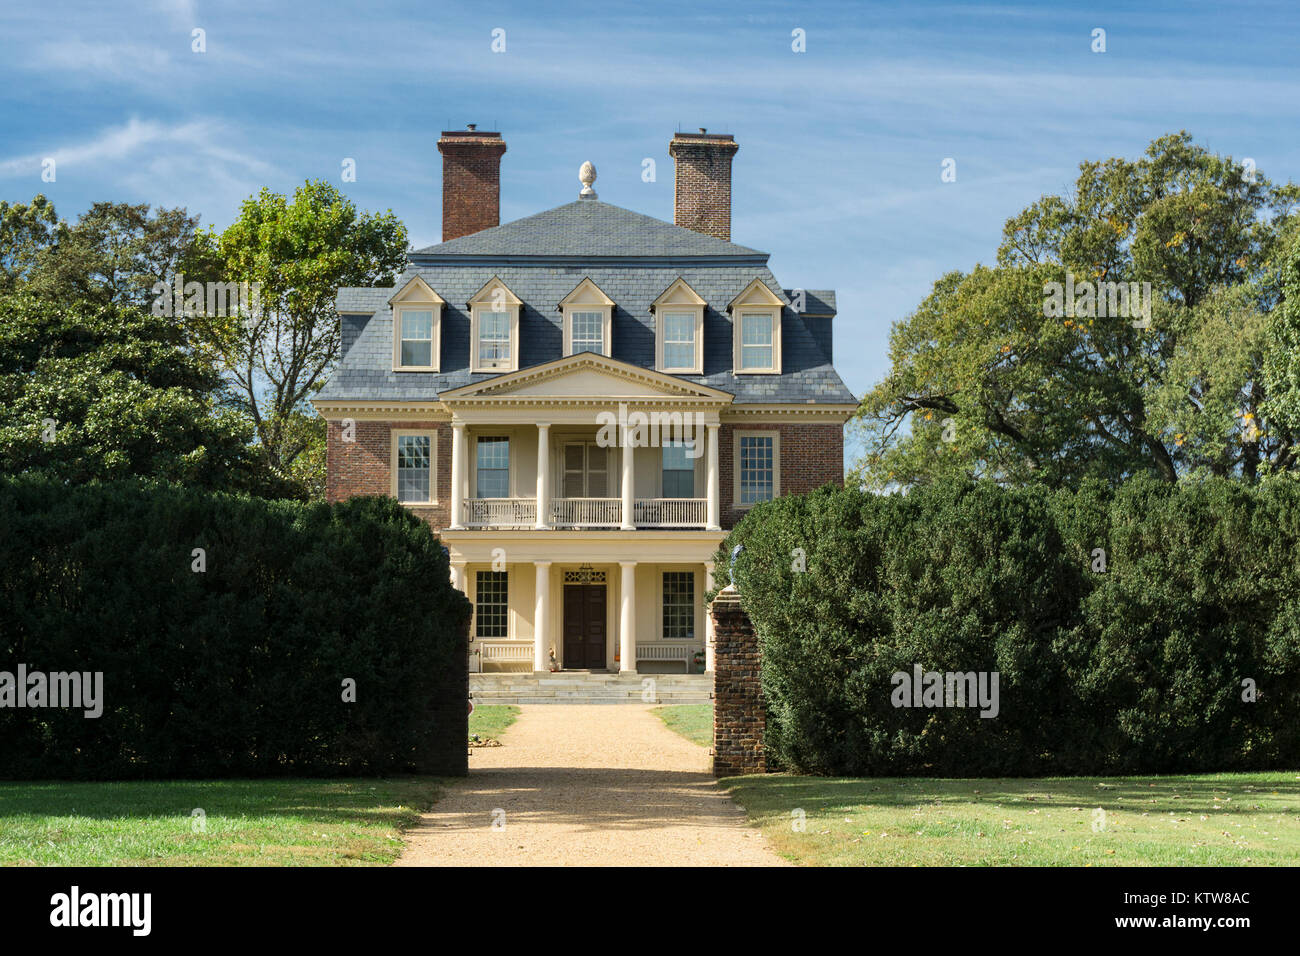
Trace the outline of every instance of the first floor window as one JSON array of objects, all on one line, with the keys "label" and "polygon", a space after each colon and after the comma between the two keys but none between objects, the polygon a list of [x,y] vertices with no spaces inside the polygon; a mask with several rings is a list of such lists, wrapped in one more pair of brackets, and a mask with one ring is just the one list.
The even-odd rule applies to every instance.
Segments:
[{"label": "first floor window", "polygon": [[404,309],[399,311],[400,335],[400,366],[427,367],[432,365],[433,312]]},{"label": "first floor window", "polygon": [[693,639],[695,635],[694,627],[695,615],[695,576],[693,572],[663,572],[663,639]]},{"label": "first floor window", "polygon": [[665,369],[695,368],[695,314],[687,312],[666,312],[664,316],[663,360]]},{"label": "first floor window", "polygon": [[400,435],[397,440],[397,497],[400,502],[427,502],[431,500],[431,439],[429,435]]},{"label": "first floor window", "polygon": [[770,436],[743,436],[739,437],[739,477],[740,505],[748,505],[772,499],[774,495],[774,439]]},{"label": "first floor window", "polygon": [[773,318],[771,313],[762,312],[758,313],[741,313],[741,370],[754,369],[768,369],[773,367]]},{"label": "first floor window", "polygon": [[510,346],[510,317],[508,312],[479,312],[479,367],[508,367],[511,361]]},{"label": "first floor window", "polygon": [[603,331],[604,317],[602,312],[594,311],[581,311],[572,313],[571,322],[571,353],[576,354],[586,350],[603,355]]},{"label": "first floor window", "polygon": [[509,496],[509,439],[502,437],[478,437],[477,442],[476,481],[477,485],[477,498],[505,498]]},{"label": "first floor window", "polygon": [[478,571],[476,582],[475,615],[476,622],[475,631],[477,638],[508,638],[508,572],[500,571]]},{"label": "first floor window", "polygon": [[662,455],[662,497],[667,498],[694,498],[694,459],[689,456],[687,445],[678,441],[664,444],[661,449]]}]

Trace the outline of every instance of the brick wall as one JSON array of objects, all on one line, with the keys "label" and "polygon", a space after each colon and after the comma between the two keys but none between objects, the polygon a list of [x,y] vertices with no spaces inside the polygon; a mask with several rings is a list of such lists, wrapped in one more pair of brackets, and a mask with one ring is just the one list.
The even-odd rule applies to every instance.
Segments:
[{"label": "brick wall", "polygon": [[443,242],[499,225],[500,162],[507,146],[498,133],[470,131],[445,131],[438,142],[438,148],[443,158],[442,238]]},{"label": "brick wall", "polygon": [[725,240],[730,240],[731,208],[732,159],[739,147],[730,136],[710,136],[702,134],[677,134],[669,144],[669,153],[675,160],[675,187],[674,220],[676,225]]},{"label": "brick wall", "polygon": [[773,431],[779,434],[780,454],[780,494],[806,493],[830,481],[840,485],[843,480],[843,426],[836,424],[793,423],[767,424],[740,424],[724,423],[720,430],[719,462],[722,528],[731,530],[749,510],[735,507],[735,467],[734,452],[736,431]]},{"label": "brick wall", "polygon": [[437,506],[407,506],[413,513],[427,521],[435,531],[444,530],[450,523],[450,488],[452,431],[449,424],[441,422],[421,422],[355,421],[355,441],[343,441],[343,421],[330,420],[327,424],[327,501],[334,502],[361,495],[392,495],[391,472],[391,432],[393,428],[433,430],[437,434],[435,464]]},{"label": "brick wall", "polygon": [[715,639],[714,702],[714,742],[713,773],[718,776],[757,774],[767,772],[764,744],[766,709],[761,687],[761,655],[753,627],[742,607],[737,592],[728,587],[718,594],[711,608]]}]

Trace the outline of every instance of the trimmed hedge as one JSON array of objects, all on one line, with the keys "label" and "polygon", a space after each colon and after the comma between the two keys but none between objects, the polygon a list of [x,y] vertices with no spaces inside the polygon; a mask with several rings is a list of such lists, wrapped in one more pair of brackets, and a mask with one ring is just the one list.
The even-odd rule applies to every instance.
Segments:
[{"label": "trimmed hedge", "polygon": [[[1075,492],[1002,488],[990,483],[941,483],[886,497],[832,486],[759,505],[732,531],[715,557],[719,587],[727,584],[730,549],[744,544],[735,574],[762,646],[769,755],[775,764],[805,772],[842,775],[1018,775],[1187,772],[1272,769],[1300,764],[1300,487],[1289,481],[1250,487],[1224,480],[1170,484],[1143,478],[1112,491],[1090,484]],[[977,708],[893,706],[891,675],[919,664],[927,672],[999,672],[999,714],[982,719]],[[1243,701],[1244,679],[1256,682],[1258,700]],[[1093,571],[1097,548],[1105,551],[1105,572]],[[806,571],[798,572],[799,547],[806,553]]]},{"label": "trimmed hedge", "polygon": [[[114,778],[372,774],[399,771],[465,773],[467,599],[450,585],[447,559],[431,529],[390,499],[372,498],[331,505],[252,499],[162,484],[127,482],[71,486],[27,478],[0,479],[0,670],[103,672],[103,716],[87,719],[81,710],[0,708],[1,775],[7,778]],[[343,681],[356,680],[355,703],[343,702]],[[196,547],[205,550],[206,571],[192,571]]]}]

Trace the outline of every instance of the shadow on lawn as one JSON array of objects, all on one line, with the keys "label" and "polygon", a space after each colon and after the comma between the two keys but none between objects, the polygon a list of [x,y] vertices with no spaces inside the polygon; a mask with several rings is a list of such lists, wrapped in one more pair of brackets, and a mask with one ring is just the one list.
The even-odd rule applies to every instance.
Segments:
[{"label": "shadow on lawn", "polygon": [[[188,817],[194,808],[202,808],[209,819],[269,816],[286,816],[323,823],[393,824],[399,815],[398,805],[421,811],[429,809],[447,781],[440,778],[412,776],[347,780],[267,779],[202,781],[53,781],[25,782],[0,781],[0,818],[27,816],[68,816],[92,819],[128,819]],[[379,804],[390,809],[374,809]]]},{"label": "shadow on lawn", "polygon": [[1186,811],[1192,806],[1213,804],[1215,795],[1220,797],[1218,812],[1230,815],[1263,812],[1260,799],[1300,807],[1300,775],[1285,771],[1298,778],[1284,783],[1263,782],[1250,775],[1226,775],[1196,779],[1184,777],[1106,777],[1024,779],[832,778],[777,775],[729,778],[722,783],[743,802],[753,797],[755,810],[776,804],[813,810],[855,805],[894,808],[938,803],[989,804],[1020,803],[1045,807],[1090,806],[1126,807],[1147,812]]}]

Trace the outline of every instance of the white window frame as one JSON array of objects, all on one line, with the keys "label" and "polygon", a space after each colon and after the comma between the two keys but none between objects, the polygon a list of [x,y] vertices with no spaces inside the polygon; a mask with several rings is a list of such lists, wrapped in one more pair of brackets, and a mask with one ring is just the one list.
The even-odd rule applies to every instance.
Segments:
[{"label": "white window frame", "polygon": [[613,301],[589,279],[585,279],[559,304],[563,317],[563,356],[575,354],[573,344],[573,317],[575,313],[584,312],[600,313],[602,320],[602,341],[600,354],[609,357],[612,353],[612,319]]},{"label": "white window frame", "polygon": [[[759,278],[755,279],[727,305],[733,321],[733,374],[780,374],[782,369],[781,340],[783,302]],[[767,314],[771,320],[771,363],[766,366],[744,367],[743,319],[746,314]]]},{"label": "white window frame", "polygon": [[[391,429],[390,434],[390,495],[404,505],[421,507],[438,504],[437,490],[438,484],[437,451],[438,436],[436,430],[426,429]],[[427,501],[402,501],[398,495],[398,449],[400,437],[428,436],[430,440],[430,479],[429,490],[430,496]]]},{"label": "white window frame", "polygon": [[473,449],[473,486],[475,494],[478,498],[479,466],[478,448],[481,439],[504,440],[506,444],[507,454],[507,464],[506,468],[507,484],[506,499],[515,497],[514,463],[512,454],[513,438],[512,434],[506,431],[495,431],[489,430],[480,435],[476,434],[472,438],[471,445]]},{"label": "white window frame", "polygon": [[[703,374],[704,314],[706,303],[684,280],[679,278],[652,303],[656,321],[656,369],[662,373],[698,375]],[[670,313],[681,313],[691,315],[694,325],[694,350],[693,363],[689,366],[670,366],[665,363],[666,315]]]},{"label": "white window frame", "polygon": [[[505,571],[497,571],[490,567],[473,569],[474,592],[473,609],[471,625],[471,634],[473,638],[486,641],[493,640],[508,640],[515,639],[514,616],[511,609],[510,597],[511,579],[509,565]],[[478,633],[479,617],[479,573],[493,573],[505,575],[505,586],[506,632],[504,636],[480,637]]]},{"label": "white window frame", "polygon": [[[392,309],[393,327],[393,372],[436,372],[440,370],[441,317],[445,302],[420,276],[415,276],[389,300]],[[401,353],[403,315],[408,312],[431,312],[431,334],[430,365],[403,365]]]},{"label": "white window frame", "polygon": [[[659,566],[657,575],[658,591],[658,631],[660,640],[672,643],[679,646],[702,643],[702,619],[700,614],[701,580],[696,568],[668,566]],[[664,576],[669,573],[691,574],[692,582],[692,628],[693,636],[689,638],[667,637],[664,628],[664,616],[666,592],[664,586]],[[688,671],[691,665],[688,661]]]},{"label": "white window frame", "polygon": [[[469,367],[471,372],[505,373],[519,370],[519,314],[522,303],[504,283],[494,277],[468,302],[471,314]],[[508,363],[484,365],[480,360],[480,314],[503,312],[508,316],[508,341],[510,353]]]},{"label": "white window frame", "polygon": [[780,454],[780,432],[775,429],[740,429],[733,431],[733,508],[747,510],[760,502],[741,503],[741,438],[746,437],[763,437],[772,439],[772,459],[773,463],[772,494],[773,499],[780,496],[781,459]]}]

